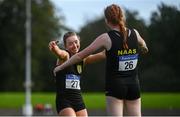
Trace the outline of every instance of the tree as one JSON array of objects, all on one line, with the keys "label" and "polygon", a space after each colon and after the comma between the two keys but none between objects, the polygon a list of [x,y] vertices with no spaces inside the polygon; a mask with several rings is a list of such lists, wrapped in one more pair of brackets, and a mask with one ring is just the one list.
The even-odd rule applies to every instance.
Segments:
[{"label": "tree", "polygon": [[[180,89],[178,85],[180,83],[179,76],[178,72],[179,72],[178,68],[179,64],[180,54],[179,46],[180,42],[179,40],[180,36],[179,35],[180,29],[179,24],[180,26],[180,12],[177,8],[173,6],[169,6],[162,3],[158,8],[158,11],[154,12],[153,13],[151,17],[151,21],[148,32],[149,32],[150,40],[149,45],[151,53],[151,59],[153,60],[149,61],[151,65],[144,75],[147,76],[147,81],[149,84],[149,86],[153,86],[156,91],[179,91]],[[146,90],[151,90],[150,87]]]},{"label": "tree", "polygon": [[[0,2],[0,37],[1,41],[0,46],[1,46],[0,59],[1,66],[0,71],[0,91],[21,91],[24,89],[23,85],[25,74],[25,17],[25,0],[5,0]],[[51,74],[52,67],[51,65],[55,62],[55,58],[49,51],[47,46],[50,40],[61,35],[61,26],[63,23],[61,16],[57,17],[55,14],[55,10],[53,4],[48,0],[36,1],[38,0],[32,0],[32,58],[32,70],[33,90],[35,91],[50,90],[54,89],[48,85],[50,84],[54,85],[53,80],[49,77],[53,76]]]}]

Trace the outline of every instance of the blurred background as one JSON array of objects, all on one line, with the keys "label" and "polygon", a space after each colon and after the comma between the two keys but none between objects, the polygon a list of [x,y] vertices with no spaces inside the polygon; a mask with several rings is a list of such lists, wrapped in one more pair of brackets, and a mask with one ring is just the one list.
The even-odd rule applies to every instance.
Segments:
[{"label": "blurred background", "polygon": [[[154,6],[147,18],[143,15],[139,15],[139,11],[134,8],[128,7],[128,3],[123,7],[126,15],[127,27],[137,29],[146,42],[149,49],[149,53],[145,55],[140,55],[139,68],[139,75],[142,93],[142,106],[145,114],[147,109],[162,110],[169,110],[170,115],[180,115],[180,78],[179,74],[180,58],[180,1],[175,0],[171,0],[172,4],[167,0],[161,0]],[[87,18],[81,18],[80,23],[74,26],[69,23],[70,21],[75,23],[79,21],[74,19],[81,17],[76,14],[75,9],[88,6],[89,4],[85,2],[81,5],[81,0],[67,1],[63,0],[31,0],[31,76],[32,104],[34,109],[38,110],[38,107],[45,108],[45,105],[49,107],[55,108],[55,86],[52,71],[56,62],[56,56],[49,51],[48,44],[51,40],[61,40],[62,35],[67,31],[72,30],[77,32],[81,38],[81,50],[87,46],[101,33],[108,31],[104,21],[103,11],[106,5],[109,5],[109,3],[100,8],[101,12],[96,10],[97,14],[90,16],[87,13]],[[21,115],[20,111],[25,101],[25,75],[26,35],[25,25],[26,19],[26,11],[25,0],[0,0],[0,50],[0,115]],[[104,92],[104,75],[105,61],[101,61],[96,64],[86,66],[84,71],[81,85],[83,94],[88,108],[91,110],[102,110],[99,112],[104,114],[105,105]],[[63,12],[63,7],[57,6],[65,3],[68,6],[63,5],[65,9],[67,7],[73,11],[71,12]],[[109,1],[120,5],[126,3],[125,0],[117,1]],[[140,0],[141,5],[136,7],[143,7],[143,4],[151,4],[145,0]],[[101,4],[101,2],[93,1],[91,5]],[[93,103],[94,101],[101,102],[97,106]],[[73,4],[76,1],[73,7],[68,7],[72,1]],[[76,15],[73,17],[65,17],[72,14]],[[153,115],[151,110],[148,114]],[[164,112],[159,114],[164,116]],[[127,1],[131,4],[132,4],[132,1]],[[138,0],[135,0],[138,5]],[[80,13],[81,9],[77,14]]]}]

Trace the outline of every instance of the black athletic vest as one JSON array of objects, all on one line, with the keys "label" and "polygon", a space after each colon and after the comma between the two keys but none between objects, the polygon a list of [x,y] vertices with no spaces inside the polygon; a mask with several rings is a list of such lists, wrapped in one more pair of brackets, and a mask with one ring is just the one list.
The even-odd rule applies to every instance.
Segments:
[{"label": "black athletic vest", "polygon": [[111,49],[108,51],[106,51],[106,58],[107,56],[106,65],[106,79],[119,78],[128,77],[132,77],[137,75],[137,71],[138,53],[138,46],[137,37],[135,32],[132,28],[132,30],[128,29],[128,35],[127,42],[129,49],[124,49],[123,46],[123,37],[121,33],[117,31],[113,30],[109,31],[108,34],[111,40],[112,44]]},{"label": "black athletic vest", "polygon": [[[57,72],[56,75],[56,85],[57,93],[70,93],[74,94],[75,92],[80,93],[80,91],[81,90],[76,88],[79,84],[79,88],[80,88],[80,81],[81,75],[83,71],[83,61],[82,61],[78,63],[66,68],[62,70]],[[69,87],[74,87],[75,89],[71,88]],[[79,78],[79,82],[77,81]],[[68,87],[67,85],[68,82]]]}]

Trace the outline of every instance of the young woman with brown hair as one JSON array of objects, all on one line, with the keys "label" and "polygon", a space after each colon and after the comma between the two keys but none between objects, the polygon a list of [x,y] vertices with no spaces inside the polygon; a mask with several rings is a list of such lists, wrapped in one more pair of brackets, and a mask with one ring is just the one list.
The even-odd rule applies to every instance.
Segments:
[{"label": "young woman with brown hair", "polygon": [[[56,73],[55,79],[56,85],[56,109],[59,116],[86,116],[88,115],[87,112],[81,93],[81,89],[80,85],[81,75],[83,71],[84,65],[96,62],[103,58],[100,56],[104,55],[102,53],[98,53],[98,54],[91,55],[85,58],[77,63],[66,68]],[[57,44],[57,41],[51,41],[49,44],[49,48],[58,58],[56,66],[58,66],[65,62],[66,61],[79,51],[80,47],[80,37],[74,32],[68,32],[64,35],[63,39],[65,50],[59,48]]]}]

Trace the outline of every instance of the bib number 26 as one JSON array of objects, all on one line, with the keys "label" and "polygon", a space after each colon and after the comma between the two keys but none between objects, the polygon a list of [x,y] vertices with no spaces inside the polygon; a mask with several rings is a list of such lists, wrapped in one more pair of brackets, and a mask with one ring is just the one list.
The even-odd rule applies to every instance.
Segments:
[{"label": "bib number 26", "polygon": [[119,66],[118,71],[125,71],[134,70],[136,68],[138,59],[137,58],[138,55],[136,55],[138,54],[134,55],[120,56],[119,59]]},{"label": "bib number 26", "polygon": [[133,69],[133,61],[128,61],[130,62],[125,62],[125,70],[129,70]]}]

